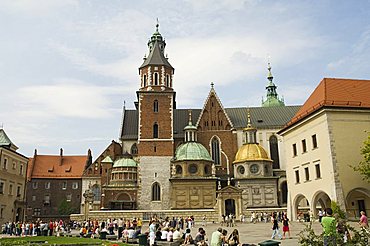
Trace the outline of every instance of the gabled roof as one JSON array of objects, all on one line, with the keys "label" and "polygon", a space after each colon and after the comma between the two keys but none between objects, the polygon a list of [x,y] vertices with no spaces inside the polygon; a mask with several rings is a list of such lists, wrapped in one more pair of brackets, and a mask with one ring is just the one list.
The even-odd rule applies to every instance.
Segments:
[{"label": "gabled roof", "polygon": [[147,58],[146,57],[143,63],[140,67],[141,68],[142,68],[149,65],[162,65],[167,66],[171,68],[173,68],[166,58],[165,59],[164,55],[159,46],[159,42],[157,41],[155,41],[153,48],[149,54]]},{"label": "gabled roof", "polygon": [[46,178],[69,179],[67,178],[76,179],[81,178],[87,161],[88,161],[88,155],[80,156],[71,156],[49,155],[35,155],[34,157],[29,159],[29,163],[27,171],[27,179],[30,180],[33,178]]},{"label": "gabled roof", "polygon": [[324,107],[353,108],[370,108],[370,80],[341,79],[335,78],[324,78],[319,84],[314,91],[309,97],[299,111],[295,115],[287,125],[287,127],[297,122],[318,110]]},{"label": "gabled roof", "polygon": [[[280,107],[251,107],[249,108],[251,116],[251,124],[258,129],[270,129],[281,128],[286,125],[302,106],[282,106]],[[174,109],[174,138],[184,138],[184,127],[188,124],[189,118],[188,110],[192,110],[192,121],[197,123],[201,110],[199,109]],[[138,138],[138,110],[125,110],[121,138],[124,140],[133,140]],[[248,108],[224,108],[235,129],[247,127],[247,114]]]},{"label": "gabled roof", "polygon": [[17,150],[18,148],[10,139],[7,135],[3,129],[0,129],[0,146],[4,147],[8,147],[12,149],[13,150]]},{"label": "gabled roof", "polygon": [[225,109],[222,104],[221,101],[218,96],[213,86],[213,82],[211,85],[211,89],[206,100],[205,101],[204,105],[197,122],[196,125],[197,126],[199,126],[200,121],[205,110],[205,108],[209,101],[211,96],[214,96],[219,104],[221,108],[224,113],[227,120],[231,127],[232,128],[234,127],[233,124],[225,110]]}]

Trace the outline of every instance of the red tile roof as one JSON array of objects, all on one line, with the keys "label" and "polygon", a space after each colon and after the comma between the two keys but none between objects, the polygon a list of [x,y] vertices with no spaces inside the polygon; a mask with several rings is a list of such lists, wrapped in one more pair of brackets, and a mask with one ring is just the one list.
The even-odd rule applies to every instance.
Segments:
[{"label": "red tile roof", "polygon": [[88,155],[82,156],[71,156],[49,155],[35,155],[34,157],[29,159],[29,162],[27,172],[27,179],[30,180],[33,178],[69,178],[73,179],[76,178],[81,178],[84,170],[84,168],[88,159]]},{"label": "red tile roof", "polygon": [[285,128],[295,123],[323,107],[335,107],[362,108],[370,108],[370,80],[343,79],[333,78],[324,78],[316,88],[300,109],[292,119],[287,124]]}]

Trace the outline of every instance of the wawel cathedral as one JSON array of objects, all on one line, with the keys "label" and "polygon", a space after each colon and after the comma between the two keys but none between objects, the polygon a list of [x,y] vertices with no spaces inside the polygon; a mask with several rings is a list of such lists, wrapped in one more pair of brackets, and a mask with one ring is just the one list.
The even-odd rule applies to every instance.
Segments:
[{"label": "wawel cathedral", "polygon": [[[174,68],[165,56],[166,42],[159,32],[157,23],[156,29],[148,43],[149,54],[139,68],[137,99],[132,108],[123,108],[121,132],[119,142],[112,141],[91,165],[86,165],[82,181],[82,194],[87,190],[94,192],[93,210],[154,210],[215,209],[221,214],[246,214],[247,209],[286,207],[288,196],[285,168],[284,148],[281,142],[281,137],[276,134],[299,110],[300,106],[285,106],[284,101],[278,96],[269,64],[266,89],[267,94],[260,107],[252,107],[224,108],[212,83],[202,108],[182,109],[176,108],[176,100]],[[82,201],[82,211],[84,211],[84,201]]]}]

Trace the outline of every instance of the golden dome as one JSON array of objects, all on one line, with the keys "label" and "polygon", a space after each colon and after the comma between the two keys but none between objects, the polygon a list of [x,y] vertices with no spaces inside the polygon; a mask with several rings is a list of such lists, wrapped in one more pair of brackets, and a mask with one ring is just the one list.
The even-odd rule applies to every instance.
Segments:
[{"label": "golden dome", "polygon": [[245,162],[243,161],[262,160],[267,160],[271,161],[271,159],[269,158],[267,153],[263,147],[256,143],[248,143],[250,144],[245,144],[241,146],[236,154],[234,163]]}]

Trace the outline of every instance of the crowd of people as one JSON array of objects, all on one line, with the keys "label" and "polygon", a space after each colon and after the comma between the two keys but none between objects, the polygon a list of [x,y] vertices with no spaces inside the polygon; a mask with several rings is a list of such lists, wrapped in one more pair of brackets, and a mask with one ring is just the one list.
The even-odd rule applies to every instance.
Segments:
[{"label": "crowd of people", "polygon": [[70,231],[74,224],[66,223],[62,220],[56,220],[54,221],[50,220],[49,222],[40,220],[35,221],[37,222],[9,222],[2,225],[2,233],[5,234],[19,236],[48,236],[59,235],[67,231]]},{"label": "crowd of people", "polygon": [[[181,242],[182,245],[213,246],[236,246],[241,245],[238,229],[233,229],[231,233],[221,227],[212,233],[211,237],[207,237],[205,227],[208,223],[205,214],[198,223],[200,227],[196,233],[191,233],[195,226],[195,221],[194,216],[183,217],[161,218],[154,217],[149,220],[148,229],[142,232],[143,222],[140,218],[126,219],[121,218],[117,219],[109,219],[100,221],[96,220],[90,220],[80,223],[71,221],[66,223],[62,220],[49,221],[49,222],[38,220],[34,223],[9,222],[2,225],[2,233],[11,235],[22,236],[59,236],[71,232],[72,229],[78,230],[81,237],[104,238],[108,235],[114,235],[119,239],[129,243],[131,239],[136,239],[141,235],[146,235],[150,246],[152,246],[161,241],[171,242],[176,241]],[[250,223],[265,222],[271,222],[271,226],[272,232],[271,239],[282,239],[291,238],[290,227],[290,222],[285,212],[274,212],[270,214],[263,212],[251,212]],[[350,236],[345,221],[333,215],[332,209],[328,208],[325,211],[319,212],[318,217],[323,229],[324,241],[324,245],[329,245],[336,239],[335,235],[339,235],[343,237],[345,242]],[[235,216],[231,214],[222,216],[220,222],[220,226],[232,227],[236,226]],[[362,210],[359,222],[360,227],[367,229],[369,228],[368,219]],[[245,216],[241,214],[240,223],[246,223]],[[282,234],[279,228],[282,223]]]}]

